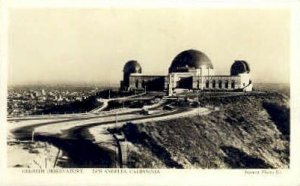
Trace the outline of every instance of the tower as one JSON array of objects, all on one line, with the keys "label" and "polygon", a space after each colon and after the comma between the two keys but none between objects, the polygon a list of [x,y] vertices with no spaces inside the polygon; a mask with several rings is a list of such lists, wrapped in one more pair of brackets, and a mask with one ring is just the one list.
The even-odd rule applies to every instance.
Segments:
[{"label": "tower", "polygon": [[121,81],[121,89],[124,90],[128,90],[129,84],[129,78],[132,73],[142,73],[142,69],[139,63],[135,60],[131,60],[129,61],[124,65],[123,72],[123,81]]}]

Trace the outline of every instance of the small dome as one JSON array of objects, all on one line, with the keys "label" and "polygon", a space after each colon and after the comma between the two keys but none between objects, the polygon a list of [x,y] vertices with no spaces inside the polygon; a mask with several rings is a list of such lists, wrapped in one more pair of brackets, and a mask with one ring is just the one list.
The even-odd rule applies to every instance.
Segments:
[{"label": "small dome", "polygon": [[185,72],[189,70],[190,69],[198,69],[203,66],[205,66],[211,69],[213,69],[213,66],[210,60],[205,53],[202,52],[197,50],[192,49],[181,52],[177,55],[172,62],[171,66],[169,68],[169,72]]},{"label": "small dome", "polygon": [[250,71],[250,70],[249,66],[247,62],[243,60],[236,60],[231,67],[231,72],[229,73],[233,76],[237,75],[241,73],[249,73]]},{"label": "small dome", "polygon": [[123,69],[123,71],[125,74],[136,73],[142,73],[142,69],[140,65],[137,61],[133,60],[129,61],[125,64],[125,65]]}]

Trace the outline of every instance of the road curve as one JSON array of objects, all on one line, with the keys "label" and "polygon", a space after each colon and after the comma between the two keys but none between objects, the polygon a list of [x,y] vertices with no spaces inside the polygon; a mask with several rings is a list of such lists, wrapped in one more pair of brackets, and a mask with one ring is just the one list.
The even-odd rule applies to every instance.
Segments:
[{"label": "road curve", "polygon": [[[93,136],[89,132],[89,128],[98,126],[103,125],[107,125],[114,124],[115,120],[100,122],[89,122],[89,118],[77,118],[73,119],[69,119],[61,121],[49,122],[41,123],[23,127],[18,128],[12,131],[16,139],[21,140],[27,140],[31,139],[32,131],[39,127],[56,123],[60,123],[63,125],[64,122],[75,121],[79,120],[83,122],[80,126],[75,126],[63,131],[61,134],[39,133],[35,133],[35,141],[46,141],[52,144],[58,148],[62,150],[65,156],[69,157],[68,161],[63,165],[60,166],[64,167],[79,167],[83,168],[102,167],[116,167],[116,157],[115,153],[110,149],[101,146],[93,142],[94,140]],[[177,110],[155,115],[147,115],[143,117],[137,118],[122,119],[118,120],[119,123],[134,122],[144,121],[148,119],[159,119],[171,117],[177,117],[183,113],[188,112],[192,110],[191,108],[178,108]]]}]

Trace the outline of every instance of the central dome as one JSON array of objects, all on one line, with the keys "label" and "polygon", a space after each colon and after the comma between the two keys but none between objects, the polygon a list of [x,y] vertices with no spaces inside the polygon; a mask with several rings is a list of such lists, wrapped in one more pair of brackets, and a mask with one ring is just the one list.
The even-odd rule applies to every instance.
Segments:
[{"label": "central dome", "polygon": [[171,66],[169,68],[169,73],[174,72],[186,72],[190,69],[199,69],[204,66],[205,66],[208,68],[213,69],[213,66],[210,60],[207,56],[207,55],[200,51],[192,49],[181,52],[177,55],[172,62]]}]

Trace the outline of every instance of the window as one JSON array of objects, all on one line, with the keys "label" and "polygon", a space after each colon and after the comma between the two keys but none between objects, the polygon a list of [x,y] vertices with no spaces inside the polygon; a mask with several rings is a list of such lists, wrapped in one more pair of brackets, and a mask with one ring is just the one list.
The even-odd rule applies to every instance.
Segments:
[{"label": "window", "polygon": [[232,81],[231,84],[231,88],[234,89],[235,87],[235,81]]},{"label": "window", "polygon": [[219,88],[222,88],[222,82],[223,81],[219,80]]},{"label": "window", "polygon": [[212,82],[212,88],[215,88],[216,86],[216,81],[214,79]]},{"label": "window", "polygon": [[209,80],[206,80],[206,88],[209,88]]},{"label": "window", "polygon": [[225,88],[228,89],[229,85],[229,83],[227,79],[225,82]]},{"label": "window", "polygon": [[139,85],[139,80],[137,79],[135,85],[137,89]]}]

